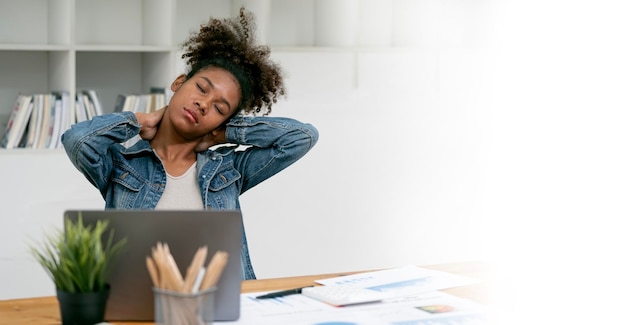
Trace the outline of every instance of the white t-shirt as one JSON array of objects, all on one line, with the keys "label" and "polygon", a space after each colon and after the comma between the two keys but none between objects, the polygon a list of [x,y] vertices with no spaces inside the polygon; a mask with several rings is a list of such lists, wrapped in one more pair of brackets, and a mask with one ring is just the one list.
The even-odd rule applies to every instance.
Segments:
[{"label": "white t-shirt", "polygon": [[180,176],[175,177],[167,174],[166,186],[163,194],[156,206],[155,209],[160,210],[203,210],[204,206],[201,195],[197,179],[197,162],[194,162],[186,172]]}]

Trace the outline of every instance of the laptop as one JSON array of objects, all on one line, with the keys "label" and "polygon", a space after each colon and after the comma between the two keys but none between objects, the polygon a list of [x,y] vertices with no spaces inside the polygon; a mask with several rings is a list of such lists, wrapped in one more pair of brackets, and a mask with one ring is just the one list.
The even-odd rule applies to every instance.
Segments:
[{"label": "laptop", "polygon": [[[172,210],[69,210],[63,214],[75,223],[80,213],[85,225],[95,224],[99,220],[109,220],[109,229],[114,229],[114,242],[126,236],[127,242],[120,254],[114,258],[110,275],[110,294],[105,313],[105,320],[110,321],[154,321],[154,299],[151,280],[146,265],[146,257],[150,256],[157,242],[167,243],[180,271],[184,275],[196,252],[202,246],[208,246],[208,253],[205,266],[216,251],[220,250],[228,253],[228,262],[217,284],[213,321],[230,321],[239,319],[242,272],[241,262],[242,215],[240,211],[230,210],[186,210],[182,211]],[[107,232],[103,238],[109,238]]]}]

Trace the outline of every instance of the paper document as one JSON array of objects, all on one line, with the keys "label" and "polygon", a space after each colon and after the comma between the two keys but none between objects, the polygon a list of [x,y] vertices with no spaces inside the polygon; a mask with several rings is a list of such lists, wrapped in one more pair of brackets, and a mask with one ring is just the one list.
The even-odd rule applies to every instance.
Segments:
[{"label": "paper document", "polygon": [[384,302],[342,307],[334,307],[299,294],[270,299],[254,299],[259,293],[241,295],[241,315],[239,321],[229,322],[219,322],[219,324],[254,325],[422,325],[485,325],[489,324],[484,306],[443,292],[431,292],[388,300]]},{"label": "paper document", "polygon": [[476,279],[413,266],[408,266],[393,269],[362,273],[315,281],[323,285],[334,285],[349,284],[379,291],[385,293],[386,298],[378,302],[336,307],[306,296],[299,294],[267,299],[254,298],[265,293],[241,294],[241,315],[239,320],[234,322],[224,322],[224,324],[251,325],[454,325],[488,325],[486,307],[473,301],[457,297],[437,290],[477,283]]},{"label": "paper document", "polygon": [[325,285],[330,285],[349,284],[385,293],[387,297],[397,297],[434,291],[477,283],[476,279],[444,272],[422,268],[415,266],[407,266],[398,268],[371,272],[367,272],[351,275],[319,280],[315,282]]}]

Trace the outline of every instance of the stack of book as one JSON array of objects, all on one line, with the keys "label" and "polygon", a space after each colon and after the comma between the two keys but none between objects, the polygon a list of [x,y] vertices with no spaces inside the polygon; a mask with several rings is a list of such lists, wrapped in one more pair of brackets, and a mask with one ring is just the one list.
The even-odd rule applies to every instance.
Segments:
[{"label": "stack of book", "polygon": [[151,87],[150,93],[144,94],[119,94],[117,98],[114,110],[117,112],[125,111],[149,113],[159,109],[166,105],[166,97],[164,88]]},{"label": "stack of book", "polygon": [[41,149],[52,149],[61,147],[61,135],[74,123],[92,118],[97,115],[102,114],[102,106],[97,94],[94,90],[86,90],[76,94],[75,105],[71,105],[68,91],[59,91],[46,94],[18,95],[0,143],[0,147],[8,149],[20,148]]}]

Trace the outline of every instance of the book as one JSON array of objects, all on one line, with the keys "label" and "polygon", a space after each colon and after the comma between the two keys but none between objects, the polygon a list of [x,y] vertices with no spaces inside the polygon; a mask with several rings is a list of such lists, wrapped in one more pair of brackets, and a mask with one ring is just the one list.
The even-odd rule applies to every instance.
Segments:
[{"label": "book", "polygon": [[24,143],[23,147],[28,148],[38,148],[38,142],[40,137],[42,121],[43,121],[43,94],[34,94],[32,100],[33,107],[31,111],[31,115],[30,120],[28,126],[28,133]]},{"label": "book", "polygon": [[83,93],[87,95],[93,105],[94,111],[94,116],[97,115],[102,115],[103,113],[102,105],[98,95],[96,91],[92,89],[87,89],[89,90],[84,90]]},{"label": "book", "polygon": [[25,112],[25,119],[23,123],[19,126],[18,132],[14,142],[13,147],[14,148],[20,147],[20,144],[26,136],[26,131],[28,127],[29,120],[32,116],[32,112],[34,108],[34,96],[27,96],[24,100],[23,105],[27,106],[26,107]]},{"label": "book", "polygon": [[162,108],[166,106],[166,89],[162,87],[151,87],[149,93],[153,95],[154,109],[155,110],[157,110]]},{"label": "book", "polygon": [[150,87],[149,91],[150,93],[159,94],[164,94],[166,93],[166,89],[163,87],[158,87],[152,86],[154,87]]},{"label": "book", "polygon": [[122,111],[133,111],[135,105],[136,97],[135,95],[126,95],[123,108]]},{"label": "book", "polygon": [[32,104],[32,95],[18,95],[14,108],[14,112],[12,112],[2,141],[0,146],[9,149],[16,148],[23,137],[31,116]]},{"label": "book", "polygon": [[134,106],[132,110],[134,112],[146,112],[146,95],[141,94],[135,96]]},{"label": "book", "polygon": [[166,96],[164,88],[155,87],[151,87],[149,93],[137,94],[118,94],[114,108],[114,112],[120,112],[124,111],[149,113],[160,109],[166,106]]},{"label": "book", "polygon": [[75,107],[75,121],[76,123],[84,121],[88,119],[87,111],[86,108],[82,94],[76,94],[75,99],[76,102]]},{"label": "book", "polygon": [[53,120],[51,109],[52,102],[51,101],[51,94],[40,94],[41,108],[41,120],[39,125],[38,138],[36,141],[36,146],[33,147],[36,149],[42,149],[46,148],[50,134],[50,126],[52,123],[52,118]]},{"label": "book", "polygon": [[8,141],[9,135],[17,117],[20,111],[21,96],[18,96],[16,99],[4,130],[2,139],[0,142],[0,147],[5,148]]},{"label": "book", "polygon": [[68,91],[55,91],[51,93],[55,98],[55,102],[60,102],[60,118],[58,130],[58,136],[54,136],[56,143],[51,143],[51,147],[57,148],[62,146],[61,141],[61,136],[75,121],[75,117],[73,114],[73,109],[70,105],[70,96]]},{"label": "book", "polygon": [[118,94],[118,96],[117,96],[114,108],[114,112],[122,112],[125,104],[125,102],[127,95],[125,94]]},{"label": "book", "polygon": [[144,106],[144,112],[149,113],[155,111],[155,109],[154,94],[146,94],[141,96],[144,97],[145,101]]},{"label": "book", "polygon": [[84,105],[86,113],[87,119],[90,120],[96,115],[95,106],[92,101],[90,97],[85,93],[77,94],[77,96],[82,96],[82,101]]},{"label": "book", "polygon": [[53,104],[51,107],[52,109],[53,122],[50,128],[50,135],[46,147],[52,149],[57,148],[58,144],[58,139],[60,135],[61,129],[63,127],[62,122],[63,109],[61,96],[56,95],[54,92],[51,96]]},{"label": "book", "polygon": [[155,98],[155,109],[157,110],[162,108],[166,106],[166,97],[165,93],[156,93],[154,94]]}]

